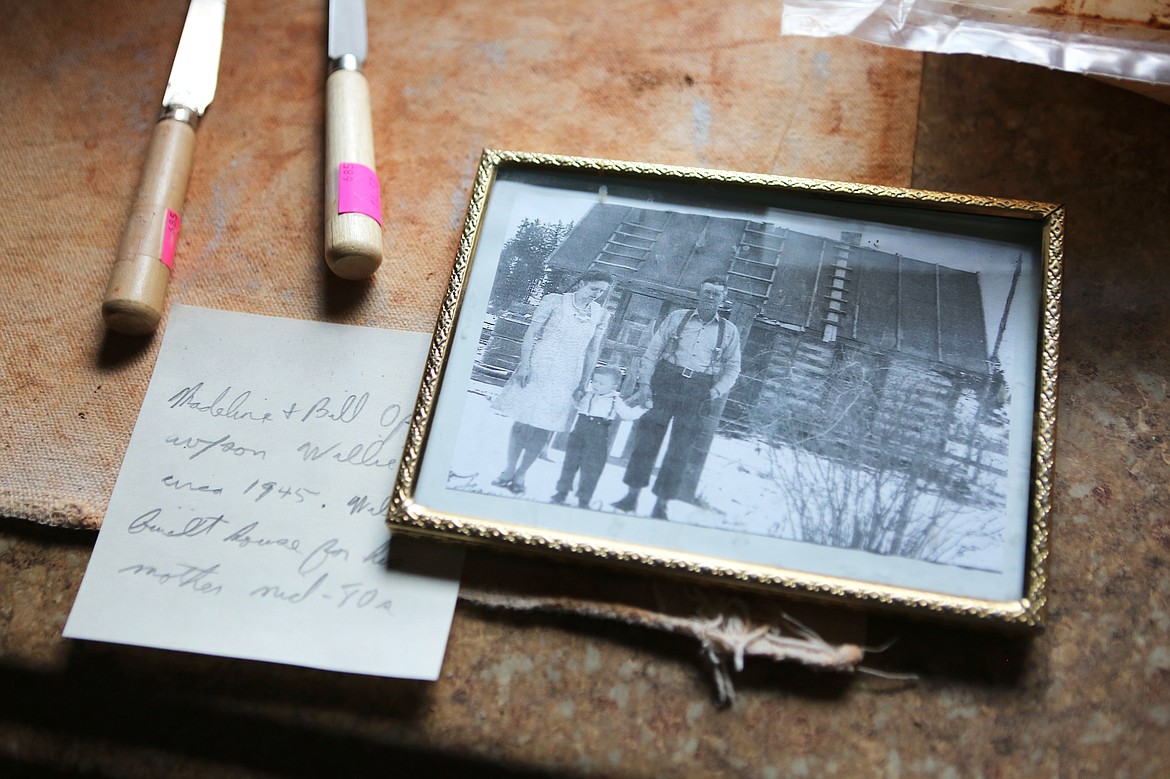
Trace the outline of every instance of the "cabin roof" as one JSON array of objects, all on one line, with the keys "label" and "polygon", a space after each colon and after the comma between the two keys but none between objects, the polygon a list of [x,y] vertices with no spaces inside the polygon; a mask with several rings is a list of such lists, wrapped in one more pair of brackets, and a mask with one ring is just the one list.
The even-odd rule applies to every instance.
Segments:
[{"label": "cabin roof", "polygon": [[840,240],[796,232],[771,223],[598,203],[583,216],[549,260],[554,267],[578,271],[601,266],[629,283],[686,290],[696,289],[703,278],[716,275],[728,277],[731,298],[754,308],[763,318],[819,332],[823,330],[838,263],[844,263],[841,274],[838,337],[972,371],[986,372],[988,353],[979,274],[857,245],[856,235]]}]

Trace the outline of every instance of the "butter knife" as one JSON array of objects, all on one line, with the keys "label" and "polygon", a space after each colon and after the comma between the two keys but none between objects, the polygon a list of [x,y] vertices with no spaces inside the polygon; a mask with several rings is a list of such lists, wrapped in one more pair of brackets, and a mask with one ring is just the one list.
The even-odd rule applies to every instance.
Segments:
[{"label": "butter knife", "polygon": [[122,236],[102,303],[102,314],[108,328],[120,333],[139,335],[153,333],[161,319],[167,285],[171,275],[194,148],[196,126],[215,95],[227,0],[191,0],[163,100],[161,116],[154,128],[134,200]]},{"label": "butter knife", "polygon": [[376,170],[369,88],[362,70],[368,52],[365,0],[329,0],[328,47],[329,71],[326,81],[326,119],[324,244],[326,264],[337,276],[353,280],[369,278],[382,262],[382,217],[379,181]]}]

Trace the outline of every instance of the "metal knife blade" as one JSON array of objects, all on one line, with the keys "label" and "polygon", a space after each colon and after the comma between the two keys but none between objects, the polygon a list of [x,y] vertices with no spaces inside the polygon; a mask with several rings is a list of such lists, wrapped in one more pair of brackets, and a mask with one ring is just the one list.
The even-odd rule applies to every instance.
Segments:
[{"label": "metal knife blade", "polygon": [[172,108],[187,108],[202,116],[213,99],[216,90],[226,6],[226,0],[192,0],[181,36],[163,100],[164,112]]},{"label": "metal knife blade", "polygon": [[358,66],[364,65],[367,55],[367,20],[364,0],[330,0],[329,7],[328,52],[329,59],[334,62],[347,55],[353,56],[357,61]]},{"label": "metal knife blade", "polygon": [[108,328],[117,332],[141,336],[153,332],[161,319],[181,223],[181,215],[192,164],[196,125],[215,95],[227,0],[191,0],[163,100],[162,113],[154,128],[143,168],[102,302],[102,314]]},{"label": "metal knife blade", "polygon": [[380,265],[383,257],[380,185],[376,171],[369,86],[362,69],[367,54],[367,26],[364,0],[330,0],[328,39],[329,74],[326,80],[326,117],[324,246],[326,263],[335,274],[345,279],[358,280],[370,277]]}]

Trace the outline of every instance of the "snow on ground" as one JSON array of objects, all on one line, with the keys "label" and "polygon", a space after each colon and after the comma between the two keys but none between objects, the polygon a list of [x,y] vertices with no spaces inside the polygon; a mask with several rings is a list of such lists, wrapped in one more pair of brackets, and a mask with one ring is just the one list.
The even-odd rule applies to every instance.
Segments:
[{"label": "snow on ground", "polygon": [[[454,489],[497,495],[510,496],[510,491],[490,484],[499,475],[504,466],[512,420],[494,411],[489,404],[500,389],[487,383],[474,383],[465,406],[459,436],[461,445],[450,468],[449,486]],[[526,489],[522,498],[542,502],[549,502],[560,474],[564,452],[550,447],[546,456],[538,459],[525,476]],[[627,491],[622,479],[623,468],[611,464],[606,466],[594,494],[591,509],[616,512],[609,504],[623,497]],[[652,507],[654,496],[646,489],[637,513],[647,515]],[[569,494],[570,505],[575,505],[575,495]]]},{"label": "snow on ground", "polygon": [[[764,536],[794,537],[782,514],[787,503],[781,484],[765,475],[772,467],[785,467],[783,458],[777,459],[778,452],[760,452],[758,443],[716,436],[697,490],[699,506],[672,500],[668,508],[669,521]],[[512,497],[512,492],[492,484],[504,466],[512,421],[492,409],[490,403],[500,389],[495,385],[476,382],[468,394],[459,435],[460,444],[450,468],[449,489]],[[525,492],[516,498],[548,503],[554,493],[565,452],[552,447],[532,465],[525,478]],[[595,511],[618,513],[610,504],[626,495],[622,466],[608,463],[596,488],[590,508]],[[988,570],[1002,569],[1002,546],[992,542],[946,563]],[[637,515],[648,517],[656,499],[649,487],[641,492]],[[969,516],[958,518],[956,525],[969,526],[988,521],[986,514],[969,508]],[[628,436],[633,423],[624,422],[614,448],[621,446],[621,436]],[[568,504],[576,506],[576,495],[570,492]]]}]

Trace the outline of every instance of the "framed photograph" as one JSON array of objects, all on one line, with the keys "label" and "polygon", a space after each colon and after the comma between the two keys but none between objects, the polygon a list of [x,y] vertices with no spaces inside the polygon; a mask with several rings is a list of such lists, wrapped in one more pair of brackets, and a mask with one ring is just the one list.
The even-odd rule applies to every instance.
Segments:
[{"label": "framed photograph", "polygon": [[717,582],[1004,624],[1037,625],[1042,620],[1051,495],[1063,210],[1050,204],[711,170],[488,150],[482,159],[391,501],[389,521],[394,532],[625,565]]}]

